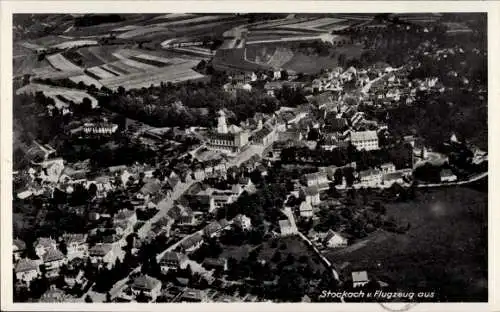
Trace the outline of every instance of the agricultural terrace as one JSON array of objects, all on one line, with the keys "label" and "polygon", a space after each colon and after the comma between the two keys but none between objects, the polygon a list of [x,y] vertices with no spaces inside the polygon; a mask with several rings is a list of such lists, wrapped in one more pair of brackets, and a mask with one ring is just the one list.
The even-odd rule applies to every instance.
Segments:
[{"label": "agricultural terrace", "polygon": [[191,68],[197,65],[197,61],[187,61],[184,63],[171,65],[166,68],[157,68],[146,71],[147,72],[136,73],[100,80],[101,83],[110,89],[115,90],[121,86],[127,90],[140,88],[144,87],[148,87],[152,85],[157,86],[164,82],[177,83],[189,80],[197,80],[205,77]]},{"label": "agricultural terrace", "polygon": [[68,107],[70,102],[77,104],[83,102],[83,99],[86,98],[90,99],[93,108],[98,107],[98,101],[93,97],[87,93],[83,91],[78,90],[51,86],[42,84],[32,83],[16,90],[16,94],[29,94],[34,95],[38,92],[43,92],[44,95],[53,99],[57,108]]}]

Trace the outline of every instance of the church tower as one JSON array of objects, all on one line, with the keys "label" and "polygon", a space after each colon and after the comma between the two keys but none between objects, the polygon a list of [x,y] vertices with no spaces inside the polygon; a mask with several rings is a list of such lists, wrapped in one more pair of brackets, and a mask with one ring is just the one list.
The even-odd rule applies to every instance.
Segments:
[{"label": "church tower", "polygon": [[224,134],[228,133],[228,129],[226,121],[226,116],[223,110],[220,110],[218,113],[219,117],[217,119],[218,123],[217,128],[217,132],[220,133]]}]

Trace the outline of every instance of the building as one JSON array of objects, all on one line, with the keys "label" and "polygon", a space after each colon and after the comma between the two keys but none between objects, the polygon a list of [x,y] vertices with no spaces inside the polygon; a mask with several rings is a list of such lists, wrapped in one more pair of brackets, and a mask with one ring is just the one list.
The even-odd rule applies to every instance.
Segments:
[{"label": "building", "polygon": [[212,221],[214,222],[209,223],[203,230],[204,235],[207,237],[215,237],[222,229],[221,225],[216,221]]},{"label": "building", "polygon": [[453,182],[457,181],[457,176],[449,169],[442,169],[440,173],[440,181],[443,182]]},{"label": "building", "polygon": [[141,275],[134,279],[130,287],[133,294],[136,296],[142,293],[148,297],[153,301],[155,301],[157,297],[161,294],[161,288],[162,284],[160,280],[154,278],[147,275]]},{"label": "building", "polygon": [[300,193],[300,197],[304,199],[305,201],[311,205],[316,206],[314,205],[319,205],[321,201],[320,198],[320,192],[318,187],[313,185],[314,186],[302,188]]},{"label": "building", "polygon": [[333,230],[329,230],[326,235],[323,241],[325,247],[330,248],[334,248],[343,247],[347,246],[348,242],[349,241],[338,233],[334,232]]},{"label": "building", "polygon": [[362,287],[366,285],[369,281],[368,276],[366,271],[356,271],[351,273],[352,277],[353,284],[353,288]]},{"label": "building", "polygon": [[69,261],[75,258],[83,258],[87,256],[88,252],[87,234],[64,234],[63,239],[66,245],[67,249],[67,257]]},{"label": "building", "polygon": [[82,128],[84,134],[89,135],[110,135],[114,133],[118,130],[118,125],[111,123],[104,122],[102,123],[85,123]]},{"label": "building", "polygon": [[208,302],[208,297],[206,293],[203,290],[188,288],[187,287],[177,301],[182,302]]},{"label": "building", "polygon": [[262,146],[266,147],[273,143],[278,139],[279,135],[277,131],[269,125],[265,125],[259,130],[254,133],[252,137],[252,141],[257,144],[264,145]]},{"label": "building", "polygon": [[248,217],[242,214],[238,214],[234,219],[234,223],[238,226],[243,230],[246,231],[251,229],[252,227],[251,219]]},{"label": "building", "polygon": [[40,272],[39,268],[40,262],[40,261],[30,259],[26,258],[23,258],[18,261],[14,269],[15,271],[16,277],[17,279],[26,283],[29,285],[31,281],[37,278]]},{"label": "building", "polygon": [[43,258],[42,257],[48,250],[57,248],[57,244],[55,240],[51,238],[43,237],[41,237],[37,239],[33,245],[35,249],[35,252],[39,258]]},{"label": "building", "polygon": [[202,266],[208,270],[212,270],[213,269],[223,271],[227,271],[228,267],[227,263],[227,259],[223,258],[205,258],[202,264]]},{"label": "building", "polygon": [[391,173],[396,171],[395,165],[392,163],[385,163],[380,166],[383,174]]},{"label": "building", "polygon": [[286,219],[282,220],[279,220],[279,224],[281,236],[289,236],[294,235],[298,233],[298,231],[295,225],[295,224],[292,223],[290,219]]},{"label": "building", "polygon": [[181,269],[185,269],[187,266],[187,259],[186,255],[182,254],[183,253],[167,251],[160,260],[159,263],[162,273],[166,273],[173,270],[174,271]]},{"label": "building", "polygon": [[219,110],[218,125],[216,131],[213,131],[208,134],[208,139],[207,148],[218,151],[226,152],[230,154],[239,153],[243,147],[244,147],[248,144],[249,136],[247,131],[233,125],[228,128],[226,121],[226,116],[223,110]]},{"label": "building", "polygon": [[12,250],[13,250],[14,261],[18,261],[21,257],[22,253],[26,250],[26,246],[25,242],[19,239],[14,239],[13,242]]},{"label": "building", "polygon": [[322,172],[314,172],[316,173],[312,173],[304,175],[302,179],[302,183],[304,184],[308,187],[316,187],[319,191],[328,189],[329,187],[329,181],[326,173]]},{"label": "building", "polygon": [[370,169],[368,170],[360,171],[359,174],[360,186],[369,187],[375,187],[382,183],[382,174],[380,170],[374,169]]},{"label": "building", "polygon": [[98,264],[104,264],[109,268],[113,266],[115,262],[118,257],[115,253],[112,247],[112,244],[106,243],[99,243],[89,249],[89,255],[91,263]]},{"label": "building", "polygon": [[116,228],[116,231],[117,235],[124,236],[129,234],[133,232],[133,228],[134,226],[137,222],[137,216],[136,212],[131,210],[125,209],[123,209],[115,215],[113,219],[113,223]]},{"label": "building", "polygon": [[181,248],[186,252],[191,252],[197,249],[201,246],[203,242],[203,238],[201,234],[200,233],[196,233],[181,242]]},{"label": "building", "polygon": [[311,218],[314,216],[313,211],[313,209],[310,203],[306,201],[304,201],[300,204],[299,208],[300,216],[304,218]]},{"label": "building", "polygon": [[46,270],[46,276],[49,277],[55,277],[59,275],[59,269],[62,265],[66,263],[66,259],[63,253],[57,249],[50,249],[43,255],[42,259],[44,263],[44,266]]},{"label": "building", "polygon": [[353,131],[350,135],[350,139],[352,144],[359,150],[367,150],[367,151],[379,149],[379,145],[377,132],[375,131]]}]

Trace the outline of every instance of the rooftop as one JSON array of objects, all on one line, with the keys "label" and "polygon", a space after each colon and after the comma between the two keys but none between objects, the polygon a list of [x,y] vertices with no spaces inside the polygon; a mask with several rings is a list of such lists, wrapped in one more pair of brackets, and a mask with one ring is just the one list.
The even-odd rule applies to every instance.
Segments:
[{"label": "rooftop", "polygon": [[368,282],[368,276],[366,271],[354,271],[356,272],[352,272],[352,278],[353,282]]},{"label": "rooftop", "polygon": [[357,132],[351,132],[351,141],[361,141],[378,140],[378,136],[376,131],[359,131]]},{"label": "rooftop", "polygon": [[161,281],[155,278],[151,277],[147,275],[142,275],[138,277],[133,281],[132,287],[138,289],[149,291],[155,288],[160,284],[161,286]]}]

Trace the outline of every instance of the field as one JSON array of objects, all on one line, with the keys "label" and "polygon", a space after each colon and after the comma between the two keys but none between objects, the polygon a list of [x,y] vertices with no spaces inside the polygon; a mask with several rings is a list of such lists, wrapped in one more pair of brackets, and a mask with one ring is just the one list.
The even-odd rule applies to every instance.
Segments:
[{"label": "field", "polygon": [[[185,63],[177,64],[162,68],[155,67],[144,72],[130,74],[101,80],[100,82],[107,87],[111,89],[116,89],[120,86],[124,87],[127,90],[136,88],[149,87],[150,85],[154,85],[158,86],[161,82],[169,82],[176,83],[188,80],[195,80],[203,78],[204,76],[190,69],[198,63],[195,61],[186,61]],[[127,62],[126,65],[130,65]]]},{"label": "field", "polygon": [[353,248],[328,253],[328,258],[338,265],[348,262],[352,265],[352,270],[362,269],[393,286],[408,289],[419,287],[438,292],[440,301],[487,301],[487,227],[488,215],[487,193],[463,187],[448,187],[434,190],[419,194],[417,201],[388,205],[388,215],[393,216],[399,221],[410,222],[411,228],[407,234],[397,234],[382,232],[371,236]]},{"label": "field", "polygon": [[51,55],[46,57],[47,61],[55,68],[62,71],[75,71],[82,70],[80,67],[74,64],[65,58],[62,54],[58,53],[58,54]]},{"label": "field", "polygon": [[57,44],[51,47],[61,49],[75,48],[76,47],[93,45],[97,45],[99,43],[95,40],[74,40],[72,41],[68,41]]},{"label": "field", "polygon": [[40,84],[33,84],[33,83],[16,90],[16,94],[34,94],[39,91],[43,91],[44,95],[54,99],[56,103],[56,107],[60,108],[68,106],[66,102],[60,98],[62,97],[68,101],[72,101],[76,104],[81,103],[85,97],[90,99],[93,107],[97,107],[97,100],[84,91],[77,90],[51,86]]}]

